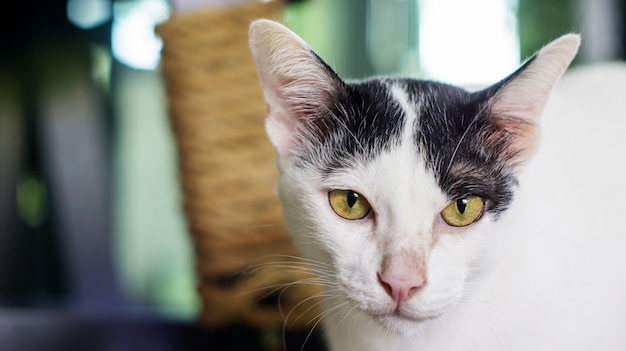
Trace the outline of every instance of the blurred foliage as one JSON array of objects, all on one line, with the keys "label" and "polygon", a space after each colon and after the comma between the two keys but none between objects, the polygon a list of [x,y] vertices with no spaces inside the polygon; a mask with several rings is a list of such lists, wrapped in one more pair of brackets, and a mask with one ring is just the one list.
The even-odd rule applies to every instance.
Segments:
[{"label": "blurred foliage", "polygon": [[521,59],[524,60],[532,55],[545,44],[562,35],[571,32],[580,32],[579,20],[577,22],[577,2],[574,0],[519,0],[518,5],[518,29],[520,41],[520,51]]}]

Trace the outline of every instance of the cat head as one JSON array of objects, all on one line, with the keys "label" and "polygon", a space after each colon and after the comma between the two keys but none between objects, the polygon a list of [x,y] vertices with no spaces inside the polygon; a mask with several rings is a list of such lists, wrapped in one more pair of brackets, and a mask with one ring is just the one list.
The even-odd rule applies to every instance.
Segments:
[{"label": "cat head", "polygon": [[280,172],[279,191],[283,203],[286,223],[295,242],[306,257],[332,267],[324,280],[337,295],[390,330],[409,333],[426,320],[436,318],[462,299],[469,283],[482,272],[494,237],[499,236],[498,222],[505,216],[513,201],[519,173],[537,145],[537,123],[552,88],[575,56],[580,40],[577,35],[565,35],[546,46],[511,75],[486,89],[474,92],[436,82],[396,78],[380,78],[355,82],[344,81],[301,39],[282,25],[268,20],[257,20],[250,28],[250,45],[268,106],[267,133],[276,150]]}]

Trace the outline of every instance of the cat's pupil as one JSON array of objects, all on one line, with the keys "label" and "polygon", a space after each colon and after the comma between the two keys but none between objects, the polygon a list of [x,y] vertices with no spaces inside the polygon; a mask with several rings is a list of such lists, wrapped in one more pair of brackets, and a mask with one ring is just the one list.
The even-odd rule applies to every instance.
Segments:
[{"label": "cat's pupil", "polygon": [[350,208],[352,208],[356,202],[358,198],[358,194],[354,192],[351,191],[347,193],[347,203]]},{"label": "cat's pupil", "polygon": [[467,204],[467,199],[460,199],[456,201],[457,208],[459,212],[459,213],[463,214],[465,212]]}]

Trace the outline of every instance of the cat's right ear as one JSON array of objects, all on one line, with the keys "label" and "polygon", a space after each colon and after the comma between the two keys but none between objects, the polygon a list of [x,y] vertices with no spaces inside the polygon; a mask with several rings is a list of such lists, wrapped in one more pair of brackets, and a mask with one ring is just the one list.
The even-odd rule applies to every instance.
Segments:
[{"label": "cat's right ear", "polygon": [[567,34],[551,42],[540,50],[519,69],[499,83],[487,90],[492,96],[490,101],[492,120],[496,126],[495,131],[488,140],[496,143],[506,138],[508,146],[504,153],[507,157],[509,163],[516,166],[524,164],[532,154],[537,144],[538,130],[538,122],[553,87],[564,73],[576,55],[580,44],[580,36],[575,34]]},{"label": "cat's right ear", "polygon": [[308,130],[315,121],[326,113],[344,85],[340,78],[313,51],[301,38],[279,23],[263,19],[252,22],[249,32],[249,43],[269,110],[266,125],[268,136],[281,156],[288,157],[298,149],[298,144],[307,138]]}]

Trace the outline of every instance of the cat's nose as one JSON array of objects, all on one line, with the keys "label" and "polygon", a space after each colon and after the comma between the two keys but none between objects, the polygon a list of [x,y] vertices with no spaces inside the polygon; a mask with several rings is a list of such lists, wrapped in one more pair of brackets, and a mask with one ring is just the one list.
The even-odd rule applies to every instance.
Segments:
[{"label": "cat's nose", "polygon": [[377,274],[379,283],[396,304],[398,309],[412,296],[424,286],[426,282],[426,275],[422,272],[411,272],[408,274],[398,274],[392,270],[385,270],[382,272]]}]

